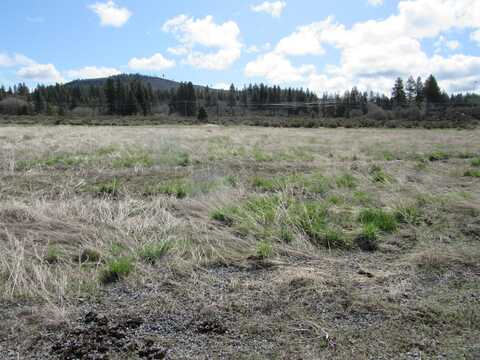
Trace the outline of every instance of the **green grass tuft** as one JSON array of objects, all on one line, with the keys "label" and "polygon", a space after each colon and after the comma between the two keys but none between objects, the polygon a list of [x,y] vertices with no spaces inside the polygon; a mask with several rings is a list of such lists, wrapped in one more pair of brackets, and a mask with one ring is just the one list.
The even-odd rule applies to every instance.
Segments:
[{"label": "green grass tuft", "polygon": [[429,154],[428,157],[429,161],[433,162],[436,161],[448,160],[450,155],[443,151],[438,150],[440,151],[436,151]]},{"label": "green grass tuft", "polygon": [[370,173],[373,182],[381,183],[384,184],[389,183],[393,181],[393,178],[388,174],[381,168],[376,165],[371,168]]},{"label": "green grass tuft", "polygon": [[115,179],[112,180],[108,182],[97,183],[94,187],[94,192],[95,192],[97,196],[108,196],[115,197],[119,195],[120,191],[120,182]]},{"label": "green grass tuft", "polygon": [[271,257],[273,253],[273,248],[271,243],[267,241],[262,241],[256,244],[256,253],[258,257],[262,259],[266,259]]},{"label": "green grass tuft", "polygon": [[344,174],[342,175],[337,177],[335,180],[337,187],[343,188],[354,189],[357,187],[357,180],[353,175],[349,174]]},{"label": "green grass tuft", "polygon": [[422,213],[420,209],[416,206],[414,205],[403,205],[405,206],[400,206],[396,208],[394,215],[398,222],[407,224],[416,225],[420,224],[422,219]]},{"label": "green grass tuft", "polygon": [[133,259],[130,257],[122,257],[118,258],[115,258],[108,261],[105,266],[101,272],[100,277],[100,282],[105,285],[116,282],[126,277],[134,270],[135,266]]},{"label": "green grass tuft", "polygon": [[471,166],[474,167],[480,167],[480,157],[478,158],[474,158],[476,159],[471,160]]},{"label": "green grass tuft", "polygon": [[464,173],[465,178],[466,177],[469,177],[480,178],[480,170],[469,170]]},{"label": "green grass tuft", "polygon": [[47,252],[44,259],[47,263],[51,264],[55,264],[60,262],[64,254],[63,253],[62,249],[59,248],[54,246],[50,246],[49,248],[48,246]]},{"label": "green grass tuft", "polygon": [[359,222],[364,225],[371,224],[375,226],[379,229],[383,231],[391,233],[396,231],[398,227],[398,223],[396,217],[392,214],[381,209],[363,209],[360,213],[358,217]]},{"label": "green grass tuft", "polygon": [[144,246],[139,250],[138,255],[143,262],[153,265],[159,260],[167,253],[171,246],[170,242],[166,241],[162,241],[156,243],[148,244]]}]

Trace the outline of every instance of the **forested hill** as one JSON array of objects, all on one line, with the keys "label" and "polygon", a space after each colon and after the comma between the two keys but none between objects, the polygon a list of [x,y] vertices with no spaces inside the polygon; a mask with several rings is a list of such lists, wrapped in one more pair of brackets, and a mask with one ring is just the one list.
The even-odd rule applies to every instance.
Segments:
[{"label": "forested hill", "polygon": [[[150,85],[153,90],[159,90],[163,91],[166,90],[177,89],[180,85],[180,83],[175,81],[162,78],[143,75],[137,74],[123,74],[109,77],[115,81],[119,80],[123,83],[130,83],[134,81],[138,81],[142,82],[146,86]],[[75,80],[64,85],[70,87],[82,87],[86,86],[103,87],[108,79],[106,76],[105,78],[90,79],[82,80]]]}]

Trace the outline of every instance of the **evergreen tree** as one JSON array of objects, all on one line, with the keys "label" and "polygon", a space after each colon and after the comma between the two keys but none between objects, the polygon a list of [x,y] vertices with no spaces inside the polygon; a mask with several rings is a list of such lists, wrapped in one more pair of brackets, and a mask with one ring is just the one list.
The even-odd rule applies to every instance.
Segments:
[{"label": "evergreen tree", "polygon": [[229,90],[228,99],[228,107],[229,105],[232,109],[235,105],[236,107],[236,90],[234,84],[232,83]]},{"label": "evergreen tree", "polygon": [[443,99],[442,93],[438,84],[437,81],[433,75],[430,75],[425,82],[424,88],[424,92],[425,100],[429,103],[441,103]]},{"label": "evergreen tree", "polygon": [[109,115],[114,115],[116,112],[116,92],[114,80],[112,78],[108,78],[105,83],[104,91],[105,93],[107,107],[107,111]]},{"label": "evergreen tree", "polygon": [[424,93],[424,85],[421,77],[418,77],[416,83],[416,94],[415,101],[418,107],[422,107],[421,106],[423,103],[425,98]]},{"label": "evergreen tree", "polygon": [[407,81],[406,86],[406,92],[407,100],[409,105],[412,105],[416,99],[417,90],[416,82],[412,76],[410,76]]},{"label": "evergreen tree", "polygon": [[199,121],[204,121],[208,119],[208,115],[204,107],[200,107],[197,118],[198,118]]},{"label": "evergreen tree", "polygon": [[406,95],[403,83],[403,81],[401,78],[397,78],[395,82],[395,84],[392,90],[392,99],[395,107],[403,107],[406,105],[407,101]]}]

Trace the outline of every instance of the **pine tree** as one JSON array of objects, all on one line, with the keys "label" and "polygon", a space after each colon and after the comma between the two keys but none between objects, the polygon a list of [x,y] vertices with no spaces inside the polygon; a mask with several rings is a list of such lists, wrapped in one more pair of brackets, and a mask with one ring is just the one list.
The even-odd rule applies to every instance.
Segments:
[{"label": "pine tree", "polygon": [[208,115],[204,107],[200,107],[197,118],[198,118],[199,121],[206,121],[204,120],[208,119]]},{"label": "pine tree", "polygon": [[392,99],[394,103],[394,106],[399,107],[403,107],[406,105],[407,101],[406,95],[403,83],[403,81],[401,78],[397,78],[395,82],[395,84],[392,90]]},{"label": "pine tree", "polygon": [[112,78],[108,78],[106,81],[104,88],[105,96],[106,97],[107,111],[109,115],[114,115],[116,112],[116,93],[115,86],[114,82]]},{"label": "pine tree", "polygon": [[229,90],[228,99],[228,107],[229,105],[232,109],[235,105],[236,107],[236,90],[234,84],[232,83]]},{"label": "pine tree", "polygon": [[424,89],[425,100],[429,103],[441,103],[443,99],[441,90],[434,76],[430,75],[425,82]]},{"label": "pine tree", "polygon": [[421,107],[423,103],[425,98],[424,93],[424,85],[421,77],[418,77],[416,83],[416,94],[415,101],[418,107]]},{"label": "pine tree", "polygon": [[411,105],[413,104],[416,98],[416,92],[417,94],[416,88],[417,90],[416,82],[412,76],[410,76],[407,81],[406,86],[406,93],[408,104]]}]

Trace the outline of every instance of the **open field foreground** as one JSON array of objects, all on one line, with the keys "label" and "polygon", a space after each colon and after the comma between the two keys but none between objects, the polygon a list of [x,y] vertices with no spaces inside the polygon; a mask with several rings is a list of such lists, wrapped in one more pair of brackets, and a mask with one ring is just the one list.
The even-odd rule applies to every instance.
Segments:
[{"label": "open field foreground", "polygon": [[480,130],[291,129],[207,126],[177,127],[0,127],[0,359],[480,359]]}]

